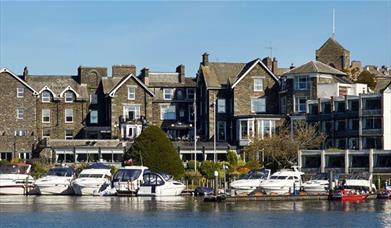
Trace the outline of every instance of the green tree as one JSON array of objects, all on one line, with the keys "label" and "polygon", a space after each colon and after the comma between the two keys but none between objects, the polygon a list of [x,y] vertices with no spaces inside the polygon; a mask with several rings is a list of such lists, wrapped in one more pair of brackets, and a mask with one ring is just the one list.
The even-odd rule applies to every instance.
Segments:
[{"label": "green tree", "polygon": [[356,83],[360,83],[367,84],[369,88],[373,89],[371,90],[375,89],[376,86],[375,75],[374,75],[368,71],[365,70],[361,72],[358,77]]},{"label": "green tree", "polygon": [[135,164],[148,166],[152,171],[157,172],[165,172],[172,175],[176,178],[182,177],[184,173],[184,168],[181,160],[174,147],[172,143],[165,133],[159,128],[154,126],[150,126],[145,129],[142,132],[135,140],[130,148],[124,156],[124,160],[132,159]]}]

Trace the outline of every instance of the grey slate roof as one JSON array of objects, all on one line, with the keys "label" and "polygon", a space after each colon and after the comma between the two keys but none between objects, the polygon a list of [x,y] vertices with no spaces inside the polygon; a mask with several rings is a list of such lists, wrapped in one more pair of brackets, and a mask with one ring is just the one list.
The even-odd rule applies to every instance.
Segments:
[{"label": "grey slate roof", "polygon": [[149,75],[149,87],[195,87],[196,83],[195,78],[185,77],[185,83],[180,83],[178,77],[179,77],[178,73],[172,72],[168,73],[150,72]]},{"label": "grey slate roof", "polygon": [[243,69],[248,64],[244,63],[225,63],[209,62],[207,66],[201,65],[201,70],[203,74],[205,79],[206,85],[209,88],[222,88],[223,86],[234,82],[239,74],[239,73],[244,72]]},{"label": "grey slate roof", "polygon": [[310,62],[295,68],[285,73],[286,74],[294,74],[313,73],[323,73],[335,75],[341,75],[346,76],[346,73],[345,73],[327,65],[321,62],[317,61],[310,61]]},{"label": "grey slate roof", "polygon": [[389,78],[381,78],[377,79],[377,81],[375,89],[375,91],[373,92],[377,93],[381,92],[390,85],[391,81],[391,77]]},{"label": "grey slate roof", "polygon": [[39,75],[30,75],[26,78],[26,82],[37,91],[39,91],[46,86],[52,90],[57,96],[62,92],[69,86],[73,89],[79,94],[81,98],[87,99],[88,97],[88,93],[87,86],[82,84],[79,84],[77,80],[77,76],[61,76],[55,75],[57,76]]},{"label": "grey slate roof", "polygon": [[112,88],[116,85],[121,81],[122,77],[103,77],[102,79],[102,83],[104,94],[108,94],[112,89]]}]

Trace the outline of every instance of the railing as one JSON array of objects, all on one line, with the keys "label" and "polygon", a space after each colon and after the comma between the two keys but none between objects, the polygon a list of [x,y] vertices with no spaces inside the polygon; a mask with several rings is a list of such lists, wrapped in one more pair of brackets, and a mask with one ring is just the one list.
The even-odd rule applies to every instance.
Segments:
[{"label": "railing", "polygon": [[380,109],[370,109],[372,110],[367,109],[363,109],[362,111],[362,115],[366,115],[371,116],[376,115],[380,115],[382,114],[382,110]]}]

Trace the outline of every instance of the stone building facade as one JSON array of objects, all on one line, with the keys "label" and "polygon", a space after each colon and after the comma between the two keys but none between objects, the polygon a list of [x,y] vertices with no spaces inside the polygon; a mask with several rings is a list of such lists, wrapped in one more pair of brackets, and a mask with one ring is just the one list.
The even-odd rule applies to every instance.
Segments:
[{"label": "stone building facade", "polygon": [[347,70],[350,66],[350,51],[346,49],[333,38],[329,38],[317,51],[316,49],[316,61],[319,61],[323,63],[341,71],[343,71]]},{"label": "stone building facade", "polygon": [[224,142],[229,144],[243,146],[248,144],[252,137],[259,136],[271,135],[274,131],[277,122],[283,120],[279,114],[279,80],[271,71],[260,59],[256,59],[247,63],[237,63],[209,62],[209,55],[206,53],[203,55],[198,74],[197,83],[197,94],[199,98],[197,105],[198,109],[199,123],[202,129],[201,134],[206,141],[216,140],[218,142]]}]

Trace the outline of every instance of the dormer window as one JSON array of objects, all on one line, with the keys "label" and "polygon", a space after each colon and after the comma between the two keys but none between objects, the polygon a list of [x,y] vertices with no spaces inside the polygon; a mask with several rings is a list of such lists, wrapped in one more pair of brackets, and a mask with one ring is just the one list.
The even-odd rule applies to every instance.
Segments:
[{"label": "dormer window", "polygon": [[47,103],[49,103],[51,100],[51,93],[48,91],[43,91],[42,94],[42,102]]},{"label": "dormer window", "polygon": [[75,97],[74,93],[70,91],[67,91],[65,94],[65,102],[68,103],[72,103],[74,101]]}]

